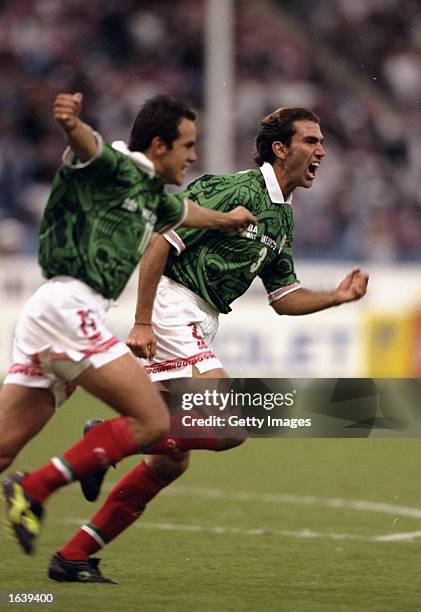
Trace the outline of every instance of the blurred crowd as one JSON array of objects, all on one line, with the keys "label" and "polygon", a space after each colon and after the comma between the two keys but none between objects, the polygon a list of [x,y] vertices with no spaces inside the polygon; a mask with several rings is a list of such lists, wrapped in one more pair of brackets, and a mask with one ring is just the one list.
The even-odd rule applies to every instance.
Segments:
[{"label": "blurred crowd", "polygon": [[[239,170],[252,166],[253,139],[260,118],[278,106],[296,105],[309,107],[320,115],[328,153],[312,189],[296,191],[294,207],[296,216],[295,253],[302,256],[384,261],[421,259],[421,195],[417,181],[421,164],[421,11],[418,0],[331,0],[327,3],[307,0],[235,1],[235,26],[236,96],[234,113],[236,164]],[[63,149],[63,136],[51,117],[51,103],[58,91],[82,91],[85,96],[83,118],[102,132],[109,140],[127,138],[130,126],[140,104],[150,96],[163,92],[185,98],[203,114],[205,0],[65,0],[0,0],[0,253],[35,253],[39,220]],[[202,140],[194,173],[206,171],[200,163]]]}]

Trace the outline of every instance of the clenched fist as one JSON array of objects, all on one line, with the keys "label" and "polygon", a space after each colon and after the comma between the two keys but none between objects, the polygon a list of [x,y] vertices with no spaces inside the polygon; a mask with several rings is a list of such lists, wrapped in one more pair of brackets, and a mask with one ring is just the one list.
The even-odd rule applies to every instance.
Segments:
[{"label": "clenched fist", "polygon": [[54,103],[53,110],[54,117],[56,120],[67,133],[73,130],[77,124],[81,112],[83,96],[80,92],[72,94],[62,93],[57,95]]}]

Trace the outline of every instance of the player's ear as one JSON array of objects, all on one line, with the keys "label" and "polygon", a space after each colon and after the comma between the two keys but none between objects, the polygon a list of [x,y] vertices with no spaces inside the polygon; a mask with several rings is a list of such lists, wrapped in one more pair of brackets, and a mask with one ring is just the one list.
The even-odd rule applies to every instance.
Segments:
[{"label": "player's ear", "polygon": [[286,145],[279,141],[274,141],[272,144],[272,149],[276,157],[280,159],[286,159],[288,155],[288,148]]},{"label": "player's ear", "polygon": [[168,146],[167,145],[160,136],[155,136],[151,141],[150,145],[150,149],[153,154],[158,156],[162,155],[168,150]]}]

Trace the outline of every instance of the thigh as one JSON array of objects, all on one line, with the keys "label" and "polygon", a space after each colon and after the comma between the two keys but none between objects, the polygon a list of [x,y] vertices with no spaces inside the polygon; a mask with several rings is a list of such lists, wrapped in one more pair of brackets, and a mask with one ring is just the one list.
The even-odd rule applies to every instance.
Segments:
[{"label": "thigh", "polygon": [[96,293],[86,285],[75,279],[58,277],[47,282],[30,298],[22,311],[15,331],[13,351],[13,362],[8,371],[6,382],[27,387],[48,388],[55,398],[56,407],[60,406],[75,389],[75,380],[89,367],[99,368],[129,352],[128,347],[118,340],[106,326],[104,322],[108,301]]},{"label": "thigh", "polygon": [[[231,426],[224,429],[224,435],[221,437],[217,437],[217,446],[216,450],[219,451],[227,450],[238,446],[246,441],[248,437],[248,433],[246,429],[238,426],[237,427]],[[198,372],[194,367],[192,378],[229,378],[225,370],[221,368],[202,373]],[[211,413],[215,413],[215,411],[211,411]],[[228,415],[228,412],[223,413]]]},{"label": "thigh", "polygon": [[161,417],[167,418],[168,413],[165,403],[160,394],[148,377],[139,361],[133,357],[132,353],[128,353],[99,368],[90,367],[77,378],[76,382],[90,393],[110,406],[122,415],[134,418],[144,422]]},{"label": "thigh", "polygon": [[0,455],[6,455],[15,456],[23,446],[41,430],[54,413],[54,399],[52,395],[47,389],[29,388],[13,384],[4,384],[0,392]]}]

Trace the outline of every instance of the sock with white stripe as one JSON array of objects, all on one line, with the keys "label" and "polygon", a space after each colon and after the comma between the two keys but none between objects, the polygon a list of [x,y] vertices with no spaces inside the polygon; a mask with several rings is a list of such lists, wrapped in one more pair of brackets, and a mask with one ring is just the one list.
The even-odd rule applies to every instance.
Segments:
[{"label": "sock with white stripe", "polygon": [[138,518],[143,512],[147,503],[154,497],[170,482],[159,479],[144,460],[142,463],[130,471],[114,488],[110,493],[105,503],[89,522],[83,526],[79,531],[59,552],[67,560],[86,560],[118,535]]},{"label": "sock with white stripe", "polygon": [[49,463],[38,470],[25,476],[22,481],[22,485],[26,492],[41,503],[55,490],[73,480],[80,479],[119,461],[125,457],[137,453],[139,449],[129,426],[127,417],[120,417],[105,422],[91,430],[83,438],[60,457],[52,459]]},{"label": "sock with white stripe", "polygon": [[29,495],[41,503],[48,497],[51,492],[73,480],[73,475],[70,466],[66,466],[61,458],[53,458],[49,463],[33,473],[25,475],[21,482],[22,486]]}]

